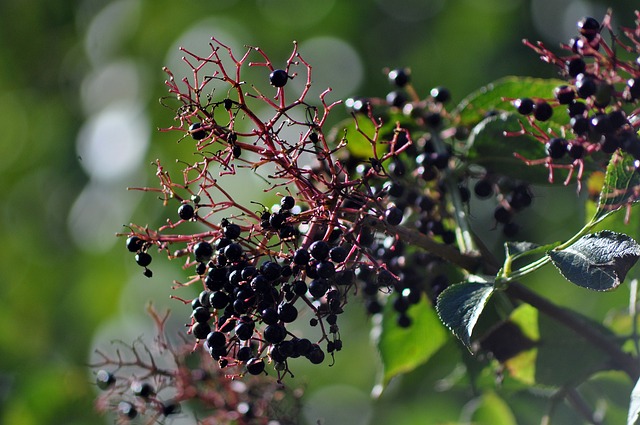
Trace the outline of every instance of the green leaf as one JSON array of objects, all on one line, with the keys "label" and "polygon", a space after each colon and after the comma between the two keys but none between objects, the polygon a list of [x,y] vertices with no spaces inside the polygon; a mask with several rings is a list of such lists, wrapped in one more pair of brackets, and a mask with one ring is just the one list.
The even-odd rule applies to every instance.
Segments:
[{"label": "green leaf", "polygon": [[[472,93],[459,104],[454,112],[459,118],[459,125],[470,126],[478,123],[491,111],[506,111],[515,112],[515,108],[511,104],[511,99],[527,97],[532,98],[552,98],[554,88],[567,82],[556,79],[541,79],[510,76],[498,80]],[[563,106],[558,106],[552,117],[552,121],[562,125],[568,122],[567,114],[559,113]]]},{"label": "green leaf", "polygon": [[383,316],[380,332],[377,341],[377,345],[383,365],[382,383],[383,387],[396,375],[409,372],[427,361],[444,345],[448,338],[448,334],[440,322],[431,304],[430,304],[424,296],[420,303],[414,305],[409,308],[408,313],[412,320],[411,326],[407,328],[402,328],[397,325],[397,313],[392,307],[391,303],[387,303]]},{"label": "green leaf", "polygon": [[471,403],[475,403],[475,409],[472,415],[470,422],[474,424],[510,425],[516,425],[517,421],[512,411],[507,403],[494,392],[488,391]]},{"label": "green leaf", "polygon": [[586,235],[568,247],[562,250],[553,250],[548,252],[548,256],[564,277],[571,282],[579,286],[599,291],[613,290],[621,284],[630,268],[634,265],[640,256],[640,245],[630,237],[626,235],[609,231],[602,231],[597,233]]},{"label": "green leaf", "polygon": [[[542,165],[529,166],[521,159],[513,155],[517,153],[527,159],[534,160],[546,157],[543,144],[531,136],[522,134],[517,136],[505,135],[505,131],[516,133],[521,131],[520,119],[514,113],[502,113],[484,119],[472,129],[468,142],[466,155],[469,162],[480,165],[489,171],[521,180],[526,180],[532,183],[543,184],[548,184],[549,172],[547,168]],[[557,169],[558,178],[566,177],[566,172]]]},{"label": "green leaf", "polygon": [[[559,325],[558,322],[539,312],[534,307],[524,304],[513,311],[507,322],[519,327],[523,335],[535,343],[530,349],[524,350],[506,360],[505,365],[511,377],[529,385],[539,385],[561,387],[580,382],[597,372],[611,367],[611,362],[607,354],[593,346],[591,342],[578,335],[567,327]],[[572,311],[567,310],[568,314],[585,323],[585,326],[591,326],[602,331],[606,335],[614,337],[612,333],[600,324],[586,317]]]},{"label": "green leaf", "polygon": [[627,420],[627,425],[635,425],[640,417],[640,380],[638,380],[634,387],[634,388],[631,394]]},{"label": "green leaf", "polygon": [[465,282],[450,286],[438,297],[436,309],[440,319],[469,350],[471,346],[471,337],[475,326],[486,304],[494,292],[494,288],[492,284],[486,283],[475,283]]},{"label": "green leaf", "polygon": [[635,159],[629,154],[617,152],[612,157],[607,167],[604,184],[599,197],[596,213],[592,222],[599,222],[613,212],[631,203],[639,202],[637,190],[640,186],[640,174],[635,166]]}]

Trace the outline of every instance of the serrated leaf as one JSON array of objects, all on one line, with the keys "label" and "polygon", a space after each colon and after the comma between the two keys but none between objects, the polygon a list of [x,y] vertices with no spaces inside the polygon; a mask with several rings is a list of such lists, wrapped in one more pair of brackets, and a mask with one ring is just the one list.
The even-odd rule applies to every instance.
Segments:
[{"label": "serrated leaf", "polygon": [[472,283],[466,282],[453,285],[447,288],[438,298],[436,306],[436,310],[440,319],[469,350],[471,347],[471,339],[474,328],[483,310],[494,291],[493,285],[488,283]]},{"label": "serrated leaf", "polygon": [[380,332],[377,341],[377,345],[383,365],[382,386],[386,385],[390,379],[399,374],[409,372],[424,363],[444,345],[448,338],[447,332],[440,322],[431,304],[424,297],[419,303],[410,307],[407,313],[412,319],[411,327],[405,328],[399,327],[396,322],[398,313],[393,309],[391,303],[387,303],[383,316]]},{"label": "serrated leaf", "polygon": [[597,233],[586,235],[568,247],[562,250],[553,250],[548,252],[548,256],[564,277],[571,282],[579,286],[599,291],[606,291],[615,289],[621,284],[630,268],[635,264],[640,256],[640,245],[630,237],[626,235],[609,231],[602,231]]},{"label": "serrated leaf", "polygon": [[631,203],[639,202],[639,197],[637,191],[640,186],[640,174],[635,166],[635,159],[629,154],[617,152],[612,157],[608,165],[603,186],[599,198],[596,213],[592,221],[597,222],[601,220],[613,212]]},{"label": "serrated leaf", "polygon": [[627,425],[635,425],[640,417],[640,380],[638,380],[635,385],[633,389],[631,394],[627,420]]},{"label": "serrated leaf", "polygon": [[[510,76],[498,80],[474,92],[465,98],[457,107],[454,113],[458,115],[460,125],[467,126],[478,124],[488,112],[497,111],[515,111],[510,99],[514,99],[526,97],[533,98],[552,98],[554,88],[567,82],[556,79],[542,79]],[[554,111],[551,121],[563,125],[568,122],[568,115]]]}]

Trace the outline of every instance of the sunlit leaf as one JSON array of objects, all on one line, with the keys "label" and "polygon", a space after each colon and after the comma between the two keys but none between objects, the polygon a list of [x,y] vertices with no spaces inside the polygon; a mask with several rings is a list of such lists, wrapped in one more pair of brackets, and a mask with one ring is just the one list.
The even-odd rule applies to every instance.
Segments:
[{"label": "sunlit leaf", "polygon": [[383,380],[382,385],[386,385],[390,379],[399,374],[409,372],[424,363],[439,349],[444,345],[448,338],[447,332],[440,322],[433,307],[424,297],[419,303],[410,307],[407,313],[412,320],[412,324],[407,328],[399,327],[396,322],[398,314],[392,307],[392,303],[388,303],[384,312],[379,336],[377,340],[377,346],[381,357],[383,368]]},{"label": "sunlit leaf", "polygon": [[[535,98],[552,98],[554,88],[567,83],[557,79],[544,79],[510,76],[498,80],[474,92],[465,98],[457,107],[454,113],[459,116],[460,124],[466,126],[478,124],[489,112],[498,111],[504,111],[515,112],[515,108],[511,105],[511,100],[524,97]],[[567,114],[560,113],[561,106],[556,108],[552,117],[553,122],[565,125],[568,121]]]},{"label": "sunlit leaf", "polygon": [[487,391],[476,400],[472,401],[472,403],[477,403],[471,418],[471,422],[475,424],[508,425],[516,425],[517,421],[511,409],[505,400],[499,397],[495,392]]},{"label": "sunlit leaf", "polygon": [[628,271],[637,261],[640,256],[640,245],[630,237],[626,235],[609,231],[603,231],[584,236],[570,246],[562,250],[550,250],[548,255],[553,263],[567,280],[579,286],[600,291],[605,291],[617,288],[624,279]]},{"label": "sunlit leaf", "polygon": [[473,330],[486,304],[494,292],[494,288],[492,284],[486,283],[472,283],[466,282],[453,285],[449,287],[438,297],[436,309],[441,320],[463,343],[469,349],[470,349]]},{"label": "sunlit leaf", "polygon": [[635,160],[632,155],[618,152],[612,156],[608,165],[602,189],[600,193],[596,214],[593,219],[594,222],[598,222],[613,212],[631,203],[639,202],[640,196],[640,174],[635,165]]}]

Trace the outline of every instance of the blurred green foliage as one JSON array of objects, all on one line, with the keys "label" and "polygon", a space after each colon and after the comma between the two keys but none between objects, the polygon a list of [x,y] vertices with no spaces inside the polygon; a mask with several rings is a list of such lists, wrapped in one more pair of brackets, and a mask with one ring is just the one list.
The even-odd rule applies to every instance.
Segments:
[{"label": "blurred green foliage", "polygon": [[[92,0],[57,2],[27,0],[0,2],[0,130],[0,180],[2,252],[0,259],[0,423],[16,425],[76,424],[97,423],[93,405],[95,390],[87,364],[95,331],[110,320],[127,314],[144,315],[144,303],[122,299],[138,289],[124,290],[128,284],[155,288],[157,298],[166,298],[171,280],[179,275],[179,270],[165,275],[160,267],[151,281],[145,280],[114,234],[130,221],[143,223],[162,220],[162,211],[153,195],[125,191],[126,185],[143,185],[152,178],[153,168],[146,165],[158,156],[169,162],[181,153],[174,134],[153,133],[151,147],[135,172],[118,181],[119,201],[136,210],[122,221],[102,223],[110,229],[107,237],[99,236],[100,244],[77,242],[96,239],[89,226],[79,235],[73,221],[85,217],[81,211],[71,215],[73,205],[91,180],[75,145],[80,130],[93,111],[83,104],[81,93],[91,74],[119,60],[133,60],[140,78],[140,102],[150,117],[149,128],[171,125],[172,114],[157,103],[164,94],[162,68],[169,57],[177,56],[176,39],[200,23],[210,35],[234,37],[233,43],[262,46],[274,60],[285,60],[295,39],[302,44],[319,36],[342,40],[358,54],[362,72],[361,84],[346,92],[333,92],[334,99],[357,95],[383,96],[389,88],[383,67],[410,66],[415,87],[423,96],[435,84],[450,87],[456,102],[476,88],[505,75],[552,77],[554,72],[520,43],[521,38],[539,39],[531,1],[494,0],[479,2],[471,0],[408,1],[395,2],[382,0],[304,2],[289,0],[224,1],[210,0],[171,1],[128,0],[104,1]],[[393,382],[379,400],[369,403],[371,424],[447,423],[460,420],[460,408],[474,396],[462,389],[453,396],[437,390],[455,381],[457,351],[449,346],[409,375]],[[372,388],[378,364],[374,347],[368,342],[368,324],[358,303],[352,303],[351,321],[343,327],[345,346],[332,369],[300,369],[296,378],[306,383],[313,404],[313,390],[336,384],[355,385],[362,395]],[[562,291],[539,288],[551,294],[601,318],[614,306],[623,306],[625,294],[593,295],[566,285]],[[501,401],[490,394],[477,401],[479,409],[468,418],[484,423],[493,408],[507,424],[511,415]],[[345,76],[339,63],[328,69],[314,63],[317,81],[339,82]],[[604,4],[583,1],[563,2],[570,10],[602,16]],[[575,221],[571,211],[558,221],[543,217],[533,217],[561,232],[566,222]],[[631,4],[615,5],[614,16],[629,24]],[[117,91],[121,81],[116,78],[111,87]],[[545,39],[551,45],[560,41]]]}]

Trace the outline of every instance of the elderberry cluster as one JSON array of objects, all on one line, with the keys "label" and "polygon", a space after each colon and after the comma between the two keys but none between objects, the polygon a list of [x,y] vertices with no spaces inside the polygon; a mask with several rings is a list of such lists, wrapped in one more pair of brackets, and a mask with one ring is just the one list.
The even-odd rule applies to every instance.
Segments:
[{"label": "elderberry cluster", "polygon": [[[610,24],[610,15],[606,15],[602,23],[591,17],[585,17],[577,23],[578,34],[562,47],[568,54],[561,56],[554,54],[541,43],[534,45],[525,40],[526,44],[540,54],[542,59],[558,67],[560,76],[566,80],[566,84],[561,84],[554,89],[553,96],[545,99],[520,98],[513,101],[513,105],[519,113],[527,117],[530,125],[524,130],[544,144],[546,158],[538,160],[524,159],[529,164],[545,164],[550,170],[550,180],[553,181],[553,169],[569,169],[568,183],[573,171],[577,169],[577,179],[581,179],[584,168],[596,169],[607,163],[611,155],[619,149],[640,160],[640,140],[637,133],[637,117],[640,112],[638,101],[640,97],[640,46],[637,30],[626,28],[621,29],[630,42],[626,43],[613,33]],[[549,132],[542,123],[551,120],[558,123],[569,122]],[[612,35],[610,44],[605,39],[605,31]],[[553,114],[563,114],[552,119]]]}]

